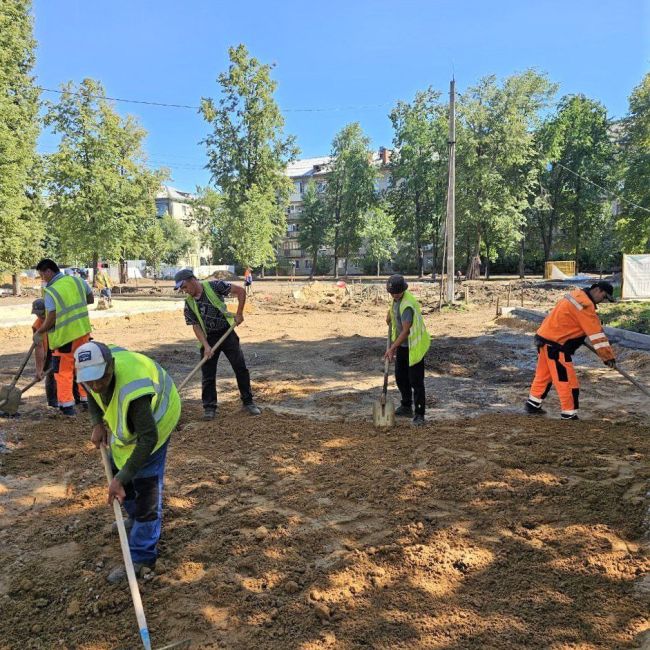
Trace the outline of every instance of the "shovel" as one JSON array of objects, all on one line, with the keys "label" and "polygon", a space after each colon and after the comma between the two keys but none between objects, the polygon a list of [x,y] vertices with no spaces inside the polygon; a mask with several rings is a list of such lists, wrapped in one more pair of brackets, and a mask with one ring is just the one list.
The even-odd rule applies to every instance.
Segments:
[{"label": "shovel", "polygon": [[21,394],[34,384],[31,384],[22,391],[19,389],[15,388],[16,384],[29,360],[36,345],[33,341],[28,351],[11,383],[0,387],[0,408],[6,413],[12,415],[17,412],[20,401]]},{"label": "shovel", "polygon": [[[128,580],[142,642],[145,650],[152,650],[150,636],[131,556],[129,546],[128,538],[120,505],[117,499],[113,499],[113,508],[117,524],[122,552]],[[109,486],[113,478],[112,470],[106,447],[100,447],[102,460]],[[188,648],[191,640],[182,640],[166,645],[157,650],[179,650]]]},{"label": "shovel", "polygon": [[[8,415],[15,415],[18,409],[22,395],[42,379],[37,379],[35,378],[21,389],[14,388],[8,396],[4,396],[3,390],[7,387],[0,388],[0,411],[1,411]],[[52,372],[51,368],[44,373],[43,378],[44,378]]]},{"label": "shovel", "polygon": [[[626,371],[616,365],[615,364],[614,369],[637,388],[647,396],[650,397],[650,389]],[[597,354],[596,350],[589,342],[585,340],[585,346],[593,352]]]},{"label": "shovel", "polygon": [[[382,393],[380,399],[373,404],[373,422],[376,427],[383,428],[389,428],[395,425],[395,407],[392,399],[387,399],[387,393],[389,366],[389,362],[386,358],[384,366],[384,379]],[[388,326],[387,347],[387,351],[391,343],[391,325]]]},{"label": "shovel", "polygon": [[[187,376],[178,387],[178,391],[179,393],[199,369],[207,362],[208,358],[204,356],[202,360],[193,368]],[[212,353],[214,353],[230,334],[234,329],[236,325],[233,324],[214,345],[211,349]]]}]

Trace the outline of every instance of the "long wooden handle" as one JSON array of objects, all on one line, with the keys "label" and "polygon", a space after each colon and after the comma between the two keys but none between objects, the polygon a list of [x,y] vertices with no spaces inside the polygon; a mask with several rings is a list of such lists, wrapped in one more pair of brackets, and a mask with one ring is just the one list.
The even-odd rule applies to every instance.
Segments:
[{"label": "long wooden handle", "polygon": [[[121,509],[118,500],[114,499],[113,504],[113,508],[119,534],[121,548],[130,590],[142,641],[146,650],[151,650],[151,644],[149,632],[133,564],[130,552],[128,538],[125,527]],[[113,478],[112,470],[106,447],[100,447],[101,457],[109,486]]]},{"label": "long wooden handle", "polygon": [[32,342],[32,343],[18,371],[14,377],[9,388],[13,388],[21,375],[31,356],[36,346],[36,342]]},{"label": "long wooden handle", "polygon": [[[207,362],[208,358],[204,356],[202,360],[196,365],[178,387],[178,392],[180,392],[183,388],[199,369]],[[217,349],[225,340],[234,329],[235,325],[234,323],[214,345],[211,349],[213,354]]]},{"label": "long wooden handle", "polygon": [[[650,389],[640,382],[634,377],[626,371],[615,365],[614,369],[647,396],[650,396]],[[585,339],[584,345],[594,353],[597,354],[597,352],[593,346]]]},{"label": "long wooden handle", "polygon": [[24,387],[20,390],[21,394],[22,395],[37,383],[41,381],[50,374],[52,373],[53,369],[51,368],[44,372],[42,379],[38,379],[36,378],[31,381]]}]

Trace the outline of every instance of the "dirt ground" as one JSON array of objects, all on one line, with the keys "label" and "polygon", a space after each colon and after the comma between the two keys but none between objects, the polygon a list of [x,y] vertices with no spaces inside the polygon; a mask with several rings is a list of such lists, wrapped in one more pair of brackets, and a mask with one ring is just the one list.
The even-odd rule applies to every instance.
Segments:
[{"label": "dirt ground", "polygon": [[[535,359],[530,326],[509,319],[494,320],[494,307],[477,305],[425,316],[434,341],[426,362],[427,426],[416,430],[403,421],[388,433],[373,429],[370,410],[381,389],[385,302],[351,296],[312,302],[294,297],[289,287],[278,295],[256,294],[240,332],[262,417],[242,415],[231,370],[224,360],[219,369],[220,410],[214,423],[202,423],[198,378],[187,393],[179,431],[173,435],[168,459],[162,553],[154,572],[140,582],[154,646],[189,637],[193,648],[300,650],[342,649],[641,648],[650,636],[650,545],[648,511],[650,431],[647,399],[584,352],[575,357],[583,385],[581,422],[559,422],[555,394],[548,399],[549,416],[537,419],[521,415]],[[47,415],[41,390],[36,388],[25,400],[19,417],[0,419],[0,649],[57,648],[92,650],[139,647],[137,627],[126,586],[109,586],[105,576],[120,560],[119,541],[111,532],[112,511],[105,503],[105,482],[98,454],[90,444],[88,418],[81,414],[74,423]],[[97,321],[94,337],[152,355],[180,381],[197,360],[197,353],[179,312]],[[0,331],[0,382],[7,381],[29,343],[26,331],[13,328]],[[620,349],[621,365],[650,384],[650,355]]]}]

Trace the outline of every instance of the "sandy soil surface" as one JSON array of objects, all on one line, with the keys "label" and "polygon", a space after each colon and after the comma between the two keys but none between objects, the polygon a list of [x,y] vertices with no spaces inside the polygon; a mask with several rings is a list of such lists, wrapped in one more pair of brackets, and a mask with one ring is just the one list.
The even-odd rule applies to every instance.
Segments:
[{"label": "sandy soil surface", "polygon": [[[251,419],[241,412],[230,367],[224,359],[219,370],[220,410],[214,423],[202,423],[198,379],[187,390],[180,430],[172,438],[168,464],[162,555],[154,572],[140,583],[155,646],[188,637],[196,648],[257,648],[309,650],[332,648],[533,648],[574,649],[642,647],[650,609],[648,493],[650,482],[648,401],[585,352],[576,357],[583,386],[583,421],[559,422],[555,395],[548,398],[549,417],[527,418],[520,412],[535,361],[529,326],[508,319],[494,320],[494,308],[477,306],[425,316],[435,341],[427,358],[428,423],[419,430],[402,421],[389,433],[372,428],[371,407],[381,388],[385,303],[326,295],[323,301],[296,299],[291,288],[277,295],[259,295],[250,303],[240,335],[263,416]],[[87,417],[79,416],[75,423],[47,416],[40,389],[33,389],[16,418],[0,420],[0,648],[79,648],[86,650],[138,647],[137,627],[126,587],[109,586],[105,575],[120,560],[119,541],[110,532],[112,510],[105,505],[105,486],[98,454],[90,445]],[[159,313],[96,321],[95,337],[155,356],[179,382],[198,358],[180,313]],[[7,380],[30,342],[25,331],[13,328],[0,331],[0,382]],[[621,364],[650,384],[650,355],[621,350]]]}]

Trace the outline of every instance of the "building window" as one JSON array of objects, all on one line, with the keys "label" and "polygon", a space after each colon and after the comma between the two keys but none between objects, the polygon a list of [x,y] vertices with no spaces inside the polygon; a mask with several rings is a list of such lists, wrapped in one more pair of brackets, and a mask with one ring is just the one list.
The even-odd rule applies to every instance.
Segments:
[{"label": "building window", "polygon": [[304,193],[305,189],[305,183],[301,181],[300,183],[299,181],[299,193],[302,195]]},{"label": "building window", "polygon": [[300,268],[300,260],[296,260],[295,263],[295,267],[296,269]]},{"label": "building window", "polygon": [[309,260],[305,260],[305,267],[306,269],[310,269],[311,267],[311,261]]},{"label": "building window", "polygon": [[164,216],[168,211],[168,207],[166,202],[158,202],[160,203],[156,203],[156,208],[157,216],[160,217]]}]

